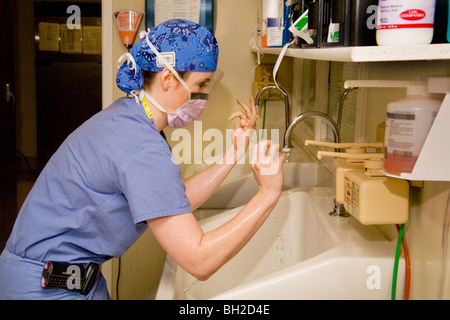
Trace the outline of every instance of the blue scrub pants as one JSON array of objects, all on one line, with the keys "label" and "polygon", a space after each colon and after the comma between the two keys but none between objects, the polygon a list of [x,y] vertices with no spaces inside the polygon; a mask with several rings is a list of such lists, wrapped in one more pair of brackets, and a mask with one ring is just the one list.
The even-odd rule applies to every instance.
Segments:
[{"label": "blue scrub pants", "polygon": [[69,291],[64,289],[43,289],[41,286],[41,279],[44,263],[20,257],[11,253],[6,248],[0,256],[0,300],[110,300],[107,288],[106,282],[103,276],[99,273],[95,284],[90,293],[85,296],[78,293]]}]

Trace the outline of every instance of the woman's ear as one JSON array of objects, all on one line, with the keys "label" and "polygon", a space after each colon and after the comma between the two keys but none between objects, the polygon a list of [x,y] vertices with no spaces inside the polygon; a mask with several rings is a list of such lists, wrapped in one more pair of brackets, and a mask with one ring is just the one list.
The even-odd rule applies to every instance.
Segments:
[{"label": "woman's ear", "polygon": [[178,81],[173,73],[166,67],[161,73],[160,77],[161,83],[163,89],[166,90],[170,89],[171,87],[175,87]]}]

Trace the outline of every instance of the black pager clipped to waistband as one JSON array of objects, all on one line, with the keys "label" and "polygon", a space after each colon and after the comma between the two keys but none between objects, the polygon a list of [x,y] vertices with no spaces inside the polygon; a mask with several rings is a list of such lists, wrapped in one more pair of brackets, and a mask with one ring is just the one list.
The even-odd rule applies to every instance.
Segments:
[{"label": "black pager clipped to waistband", "polygon": [[99,269],[99,265],[92,263],[91,262],[85,270],[84,265],[52,262],[47,262],[44,266],[42,274],[41,283],[42,288],[47,289],[54,289],[59,288],[78,292],[83,295],[87,295],[91,290],[95,282]]}]

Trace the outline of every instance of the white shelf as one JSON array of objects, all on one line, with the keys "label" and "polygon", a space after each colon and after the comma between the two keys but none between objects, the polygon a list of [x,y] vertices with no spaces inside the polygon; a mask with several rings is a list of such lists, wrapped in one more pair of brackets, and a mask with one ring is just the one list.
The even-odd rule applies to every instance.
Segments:
[{"label": "white shelf", "polygon": [[[437,93],[446,94],[444,101],[429,133],[413,170],[411,173],[403,173],[399,176],[385,174],[389,176],[414,181],[450,181],[450,144],[448,140],[450,136],[450,78],[446,77],[440,78],[428,78],[428,91],[431,93]],[[431,44],[430,45],[400,46],[337,47],[311,48],[302,49],[298,48],[288,48],[285,55],[296,58],[329,61],[354,62],[376,62],[399,61],[442,60],[450,60],[450,44]],[[261,53],[279,55],[281,48],[265,48],[261,49]]]},{"label": "white shelf", "polygon": [[[285,55],[290,57],[307,59],[331,61],[352,62],[372,62],[395,61],[408,61],[431,60],[450,60],[450,44],[432,44],[428,45],[400,46],[373,46],[351,47],[337,47],[307,48],[303,49],[299,48],[288,48]],[[281,48],[264,48],[259,50],[265,54],[272,54],[277,55],[281,52]]]}]

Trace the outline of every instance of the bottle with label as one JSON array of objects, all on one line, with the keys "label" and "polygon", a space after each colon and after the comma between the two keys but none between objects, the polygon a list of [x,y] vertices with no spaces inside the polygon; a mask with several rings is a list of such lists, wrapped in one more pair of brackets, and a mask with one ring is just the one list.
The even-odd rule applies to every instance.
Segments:
[{"label": "bottle with label", "polygon": [[379,0],[378,4],[377,25],[376,39],[379,46],[392,45],[405,45],[430,44],[433,38],[436,0]]},{"label": "bottle with label", "polygon": [[284,11],[284,1],[276,0],[262,0],[262,14],[263,24],[262,31],[263,29],[262,46],[263,48],[268,47],[281,47],[283,43],[283,39],[284,23],[283,19]]},{"label": "bottle with label", "polygon": [[420,154],[436,117],[442,105],[442,101],[433,99],[428,90],[428,81],[408,81],[386,80],[347,80],[344,86],[346,89],[351,88],[407,88],[407,94],[404,99],[390,103],[387,107],[387,117],[385,131],[385,146],[384,171],[389,174],[394,175],[401,175],[401,173],[412,173],[417,160]]},{"label": "bottle with label", "polygon": [[407,95],[404,99],[388,104],[385,134],[385,149],[384,170],[388,173],[399,176],[402,172],[407,173],[412,173],[415,164],[442,103],[441,101],[432,99],[430,95],[427,93],[425,84],[407,88]]}]

